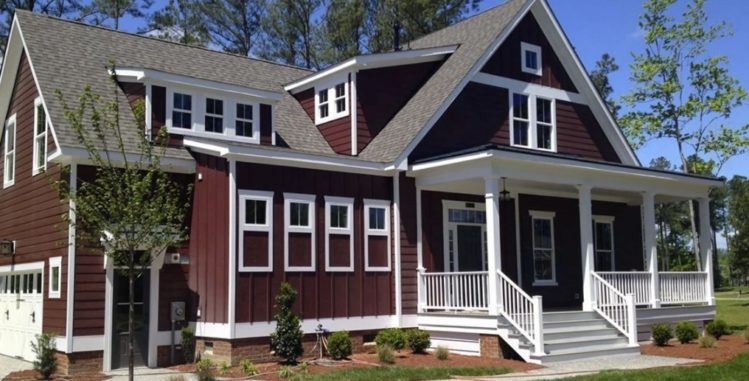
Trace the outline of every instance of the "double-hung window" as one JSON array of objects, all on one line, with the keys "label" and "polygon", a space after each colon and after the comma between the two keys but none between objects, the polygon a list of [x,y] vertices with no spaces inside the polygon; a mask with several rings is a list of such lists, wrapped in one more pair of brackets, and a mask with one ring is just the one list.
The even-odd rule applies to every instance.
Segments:
[{"label": "double-hung window", "polygon": [[353,224],[353,198],[348,198],[325,196],[325,221],[326,225],[325,240],[325,265],[326,271],[333,272],[349,272],[354,270],[354,247]]},{"label": "double-hung window", "polygon": [[46,170],[46,164],[47,160],[46,155],[48,122],[45,110],[40,97],[35,100],[35,124],[33,148],[33,162],[32,175],[38,174]]},{"label": "double-hung window", "polygon": [[534,211],[530,211],[532,226],[532,240],[534,285],[556,285],[555,260],[554,231],[554,217],[556,215],[552,212]]},{"label": "double-hung window", "polygon": [[595,271],[614,271],[615,267],[614,256],[614,217],[610,216],[594,216],[594,232],[595,254]]},{"label": "double-hung window", "polygon": [[365,271],[391,271],[390,248],[390,202],[385,200],[375,200],[365,199],[364,202],[364,239],[365,237],[364,248]]},{"label": "double-hung window", "polygon": [[223,134],[224,108],[224,102],[223,100],[206,97],[205,106],[205,131],[208,132]]},{"label": "double-hung window", "polygon": [[4,148],[4,167],[3,182],[4,188],[14,185],[15,179],[15,162],[16,157],[15,153],[16,149],[16,116],[15,114],[9,118],[5,125]]},{"label": "double-hung window", "polygon": [[253,127],[254,114],[253,105],[240,103],[236,103],[235,135],[239,136],[248,137],[253,137],[254,134]]},{"label": "double-hung window", "polygon": [[284,247],[285,257],[284,265],[286,271],[315,271],[316,242],[315,237],[315,195],[287,193],[284,193],[285,227]]},{"label": "double-hung window", "polygon": [[338,79],[316,87],[315,100],[316,111],[315,118],[316,124],[319,124],[334,120],[348,115],[349,103],[348,99],[349,87],[348,79],[340,78]]},{"label": "double-hung window", "polygon": [[49,298],[60,298],[61,294],[61,276],[62,260],[60,256],[56,257],[49,258],[49,270],[50,268],[49,277]]},{"label": "double-hung window", "polygon": [[511,145],[549,151],[556,151],[555,104],[554,100],[532,95],[513,93],[510,106],[512,111],[511,126]]},{"label": "double-hung window", "polygon": [[173,93],[172,116],[172,127],[188,129],[192,129],[192,95],[176,92],[175,92]]},{"label": "double-hung window", "polygon": [[245,272],[268,272],[273,270],[272,254],[273,250],[273,192],[240,190],[239,196],[239,270]]}]

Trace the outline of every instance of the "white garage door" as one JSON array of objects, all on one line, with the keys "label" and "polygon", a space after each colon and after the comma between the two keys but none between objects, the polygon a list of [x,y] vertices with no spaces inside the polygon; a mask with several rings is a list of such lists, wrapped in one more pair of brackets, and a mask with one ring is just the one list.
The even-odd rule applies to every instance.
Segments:
[{"label": "white garage door", "polygon": [[35,340],[35,335],[40,334],[42,330],[43,293],[43,279],[41,270],[25,271],[0,273],[0,354],[21,358],[30,361],[34,359],[35,355],[32,350],[31,342]]}]

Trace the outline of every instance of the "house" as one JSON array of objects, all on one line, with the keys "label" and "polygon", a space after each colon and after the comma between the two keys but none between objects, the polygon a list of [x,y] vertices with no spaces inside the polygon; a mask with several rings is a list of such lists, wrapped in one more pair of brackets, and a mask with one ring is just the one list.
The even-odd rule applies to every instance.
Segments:
[{"label": "house", "polygon": [[14,241],[14,254],[0,256],[0,353],[30,359],[30,340],[39,332],[55,332],[62,367],[71,373],[123,366],[122,281],[100,252],[76,246],[76,232],[59,218],[72,210],[48,184],[65,177],[73,186],[92,177],[92,166],[63,115],[63,99],[74,101],[87,84],[106,99],[113,99],[107,65],[115,60],[122,111],[141,99],[146,105],[145,131],[128,111],[121,120],[131,146],[138,134],[152,134],[164,127],[170,132],[170,147],[162,164],[193,189],[189,242],[159,257],[138,284],[138,363],[154,366],[169,363],[173,302],[183,302],[186,321],[195,326],[198,353],[237,361],[241,358],[268,359],[268,337],[273,329],[273,298],[282,281],[290,282],[300,294],[297,306],[310,349],[318,323],[329,331],[350,330],[357,346],[385,327],[417,327],[432,332],[432,345],[445,345],[457,353],[497,357],[504,346],[524,360],[538,363],[638,352],[637,341],[647,340],[652,322],[690,320],[700,324],[715,318],[709,221],[700,218],[701,271],[658,272],[654,213],[656,202],[698,200],[698,216],[709,214],[709,190],[723,184],[714,178],[643,168],[596,91],[545,0],[513,0],[409,43],[405,50],[355,57],[318,72],[143,37],[20,11],[15,14],[0,80],[0,118],[3,122],[0,203],[0,239]]}]

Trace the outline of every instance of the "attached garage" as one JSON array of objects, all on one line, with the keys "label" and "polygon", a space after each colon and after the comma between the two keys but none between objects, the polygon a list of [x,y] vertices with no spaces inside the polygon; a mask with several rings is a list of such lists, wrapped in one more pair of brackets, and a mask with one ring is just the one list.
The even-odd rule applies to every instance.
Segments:
[{"label": "attached garage", "polygon": [[29,361],[33,361],[35,356],[30,343],[35,340],[35,336],[42,333],[43,307],[43,262],[24,264],[12,266],[0,266],[0,354],[23,359]]}]

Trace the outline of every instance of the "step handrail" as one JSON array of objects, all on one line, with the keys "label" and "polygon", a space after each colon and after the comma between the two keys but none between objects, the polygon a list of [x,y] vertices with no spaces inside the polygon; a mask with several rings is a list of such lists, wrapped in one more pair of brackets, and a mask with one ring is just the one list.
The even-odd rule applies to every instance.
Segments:
[{"label": "step handrail", "polygon": [[593,309],[600,315],[628,338],[630,345],[637,345],[637,330],[636,311],[634,294],[630,293],[625,295],[595,272],[591,273],[594,297],[593,300]]},{"label": "step handrail", "polygon": [[541,296],[530,296],[500,270],[497,270],[500,313],[517,331],[525,337],[533,344],[535,353],[540,355],[544,354],[543,333],[543,323],[542,300]]}]

